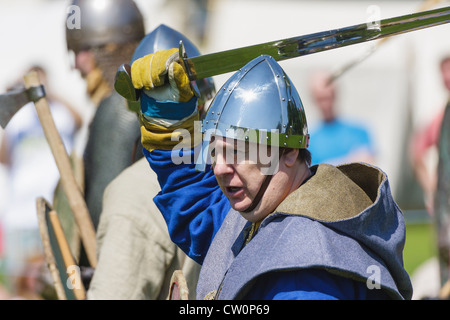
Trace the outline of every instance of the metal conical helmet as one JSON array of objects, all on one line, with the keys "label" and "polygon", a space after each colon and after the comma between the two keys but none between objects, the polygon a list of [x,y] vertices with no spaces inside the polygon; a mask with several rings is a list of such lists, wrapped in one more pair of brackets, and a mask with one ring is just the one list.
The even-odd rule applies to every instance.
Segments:
[{"label": "metal conical helmet", "polygon": [[66,38],[68,49],[72,50],[76,53],[80,51],[105,45],[111,43],[117,43],[119,44],[134,41],[139,41],[144,37],[145,33],[143,18],[138,8],[133,0],[73,0],[70,6],[66,23]]},{"label": "metal conical helmet", "polygon": [[[151,32],[144,37],[134,52],[130,65],[136,60],[146,55],[162,50],[167,50],[179,47],[180,41],[182,41],[187,55],[191,57],[201,55],[201,54],[195,45],[185,36],[179,32],[163,24],[161,24]],[[211,100],[215,93],[215,88],[213,78],[206,78],[204,79],[200,79],[196,81],[201,96],[204,101]]]},{"label": "metal conical helmet", "polygon": [[263,55],[254,59],[238,71],[224,84],[215,97],[202,124],[203,144],[203,155],[197,163],[197,169],[202,171],[207,160],[205,150],[208,146],[211,135],[217,135],[229,138],[273,146],[293,148],[307,148],[309,139],[306,116],[299,94],[282,68],[271,56]]}]

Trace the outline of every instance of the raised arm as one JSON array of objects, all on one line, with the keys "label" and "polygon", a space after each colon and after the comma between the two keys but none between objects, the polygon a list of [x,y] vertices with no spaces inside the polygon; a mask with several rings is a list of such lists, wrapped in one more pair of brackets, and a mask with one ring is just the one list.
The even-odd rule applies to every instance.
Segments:
[{"label": "raised arm", "polygon": [[[229,202],[219,188],[215,176],[210,168],[204,172],[200,173],[196,171],[193,159],[195,146],[194,135],[195,121],[199,121],[197,105],[197,99],[193,93],[186,74],[181,66],[177,61],[177,49],[159,51],[137,60],[132,65],[131,74],[135,88],[143,90],[141,97],[141,110],[140,119],[141,125],[142,143],[145,149],[144,153],[152,168],[156,172],[162,191],[153,199],[165,218],[172,240],[187,254],[198,263],[202,263],[211,241],[217,231],[230,208]],[[185,160],[182,164],[175,163],[173,159],[174,155]]]}]

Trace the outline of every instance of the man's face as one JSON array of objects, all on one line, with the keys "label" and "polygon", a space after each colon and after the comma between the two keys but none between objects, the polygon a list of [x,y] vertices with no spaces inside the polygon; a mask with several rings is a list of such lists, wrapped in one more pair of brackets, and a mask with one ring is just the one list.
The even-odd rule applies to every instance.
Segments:
[{"label": "man's face", "polygon": [[265,178],[256,162],[246,159],[246,153],[248,156],[249,148],[245,148],[239,147],[236,140],[225,139],[217,136],[211,146],[212,166],[219,185],[221,189],[230,202],[234,210],[243,211],[249,207],[259,190],[260,186]]},{"label": "man's face", "polygon": [[250,154],[256,150],[250,143],[246,143],[244,147],[235,140],[228,139],[216,136],[210,147],[212,164],[215,176],[222,191],[228,199],[233,209],[240,212],[247,220],[254,222],[259,221],[272,212],[286,194],[285,187],[282,182],[278,185],[280,173],[276,172],[258,206],[252,211],[248,213],[242,213],[249,208],[259,191],[263,183],[267,176],[263,173],[264,166]]},{"label": "man's face", "polygon": [[96,65],[95,59],[93,54],[92,52],[88,50],[78,52],[75,56],[75,68],[79,70],[81,74],[81,75],[84,79],[91,71],[95,69]]},{"label": "man's face", "polygon": [[312,95],[322,115],[323,120],[327,122],[334,120],[335,116],[335,109],[336,90],[334,84],[329,83],[329,76],[322,74],[315,75],[311,81],[311,89]]}]

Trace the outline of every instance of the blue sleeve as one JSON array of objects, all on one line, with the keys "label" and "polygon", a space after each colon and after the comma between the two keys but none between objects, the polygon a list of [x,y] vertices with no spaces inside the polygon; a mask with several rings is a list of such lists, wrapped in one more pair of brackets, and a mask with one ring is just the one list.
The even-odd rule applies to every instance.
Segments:
[{"label": "blue sleeve", "polygon": [[[193,161],[187,164],[174,164],[171,157],[172,151],[156,150],[150,152],[144,149],[144,153],[150,165],[157,175],[161,188],[159,194],[155,196],[154,201],[164,217],[172,240],[190,257],[201,265],[211,242],[231,207],[229,202],[220,189],[209,165],[204,173],[196,171]],[[194,151],[190,150],[180,152],[189,152],[192,159]]]},{"label": "blue sleeve", "polygon": [[376,289],[370,290],[364,283],[340,276],[332,274],[324,270],[318,269],[305,269],[296,271],[274,272],[266,274],[259,278],[250,290],[245,299],[254,300],[343,300],[388,299],[387,295],[382,290]]}]

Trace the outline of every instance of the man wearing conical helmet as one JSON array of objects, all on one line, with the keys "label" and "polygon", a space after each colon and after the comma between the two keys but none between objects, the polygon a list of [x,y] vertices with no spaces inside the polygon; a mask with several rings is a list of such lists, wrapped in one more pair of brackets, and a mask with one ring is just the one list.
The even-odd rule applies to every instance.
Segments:
[{"label": "man wearing conical helmet", "polygon": [[[310,166],[309,139],[305,110],[294,85],[279,64],[271,56],[262,55],[251,61],[232,76],[219,90],[200,125],[195,105],[197,99],[177,58],[177,49],[156,52],[135,61],[131,68],[131,78],[136,89],[142,90],[140,122],[145,156],[157,174],[162,190],[153,200],[164,216],[172,239],[192,258],[202,265],[197,291],[197,299],[410,299],[412,294],[410,279],[403,266],[402,251],[405,239],[405,226],[402,214],[392,197],[386,173],[364,162],[339,166],[325,165]],[[196,139],[199,127],[203,138]]]}]

